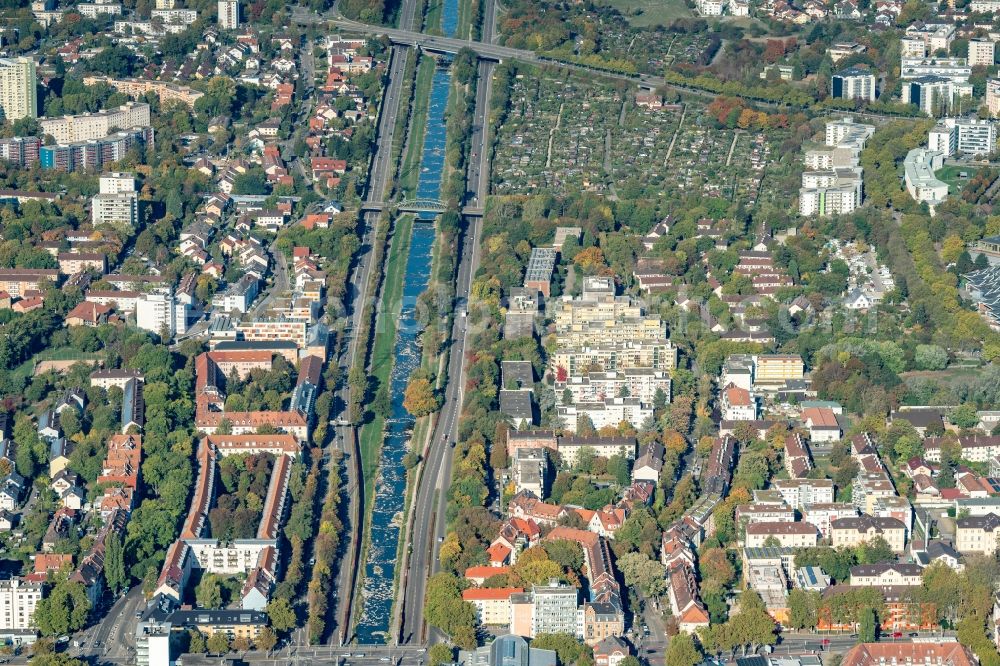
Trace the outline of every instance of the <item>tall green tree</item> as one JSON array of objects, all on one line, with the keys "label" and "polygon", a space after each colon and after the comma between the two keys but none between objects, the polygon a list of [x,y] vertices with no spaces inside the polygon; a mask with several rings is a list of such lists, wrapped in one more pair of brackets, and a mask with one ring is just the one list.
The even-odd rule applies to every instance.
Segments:
[{"label": "tall green tree", "polygon": [[691,635],[691,634],[681,632],[669,640],[670,642],[665,654],[665,666],[694,666],[701,661],[701,655]]},{"label": "tall green tree", "polygon": [[105,547],[105,556],[104,569],[107,586],[113,593],[117,593],[126,588],[129,581],[125,568],[123,545],[117,533],[113,532],[107,536]]},{"label": "tall green tree", "polygon": [[85,590],[82,584],[68,581],[63,581],[53,587],[48,597],[39,601],[36,607],[34,618],[40,632],[46,636],[54,636],[72,633],[83,627],[89,614],[91,606]]},{"label": "tall green tree", "polygon": [[877,620],[875,612],[872,608],[863,608],[859,616],[858,643],[866,643],[875,642],[877,635]]}]

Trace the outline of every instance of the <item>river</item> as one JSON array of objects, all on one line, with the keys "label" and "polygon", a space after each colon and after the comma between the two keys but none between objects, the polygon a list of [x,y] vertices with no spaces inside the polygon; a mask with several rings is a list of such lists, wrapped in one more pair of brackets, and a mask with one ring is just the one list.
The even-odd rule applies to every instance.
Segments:
[{"label": "river", "polygon": [[[397,554],[402,527],[401,521],[406,491],[406,477],[402,462],[415,421],[403,406],[405,388],[413,370],[419,366],[421,353],[417,340],[422,330],[416,315],[417,298],[429,285],[435,234],[433,213],[420,213],[413,228],[404,277],[402,303],[394,349],[394,363],[390,378],[391,417],[387,422],[377,479],[362,593],[362,606],[355,632],[357,642],[361,644],[385,643],[391,629],[394,586],[397,576]],[[445,115],[451,83],[450,61],[442,59],[434,72],[416,198],[439,200],[444,172],[446,139]],[[458,0],[444,0],[442,27],[450,37],[457,25]]]}]

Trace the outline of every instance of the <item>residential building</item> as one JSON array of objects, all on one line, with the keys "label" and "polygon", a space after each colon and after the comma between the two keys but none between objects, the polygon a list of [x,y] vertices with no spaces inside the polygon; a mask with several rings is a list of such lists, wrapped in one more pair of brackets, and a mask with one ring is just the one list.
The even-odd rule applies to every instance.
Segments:
[{"label": "residential building", "polygon": [[985,100],[991,117],[995,117],[1000,116],[1000,79],[993,78],[987,81],[986,88]]},{"label": "residential building", "polygon": [[807,505],[832,503],[834,499],[834,485],[832,480],[826,479],[816,479],[799,478],[795,479],[780,479],[773,482],[772,488],[778,491],[788,506],[801,510]]},{"label": "residential building", "polygon": [[746,530],[745,547],[749,548],[769,546],[776,540],[778,547],[786,547],[795,548],[816,546],[818,539],[818,530],[813,524],[802,522],[757,522],[747,526]]},{"label": "residential building", "polygon": [[[591,451],[596,457],[609,458],[616,455],[620,455],[633,460],[636,456],[636,438],[615,436],[610,437],[596,436],[585,437],[577,436],[566,436],[555,438],[553,435],[554,448],[558,453],[562,466],[571,467],[576,465],[580,451],[586,449]],[[512,456],[511,443],[532,439],[523,436],[532,431],[510,431],[508,435],[508,454]],[[523,444],[518,443],[516,448],[520,448]],[[533,445],[527,443],[523,445]]]},{"label": "residential building", "polygon": [[658,484],[661,471],[662,471],[665,452],[663,445],[656,442],[650,442],[642,448],[633,466],[632,473],[632,477],[633,481],[647,481]]},{"label": "residential building", "polygon": [[902,84],[902,100],[904,104],[912,104],[916,106],[924,113],[931,116],[940,116],[950,110],[957,98],[966,95],[971,95],[970,84],[966,83],[956,83],[950,78],[929,74],[903,79]]},{"label": "residential building", "polygon": [[995,151],[997,139],[997,129],[995,123],[989,120],[981,120],[977,118],[943,118],[929,131],[928,140],[928,147],[929,151],[941,152],[946,158],[957,154],[985,156]]},{"label": "residential building", "polygon": [[997,529],[1000,525],[1000,515],[992,513],[982,516],[970,516],[956,519],[956,526],[955,549],[963,554],[978,553],[989,555],[994,554],[997,550],[1000,533]]},{"label": "residential building", "polygon": [[942,202],[948,196],[948,185],[936,177],[934,172],[943,167],[944,157],[943,153],[922,148],[916,148],[909,151],[904,161],[904,183],[908,193],[916,202],[927,202],[931,209]]},{"label": "residential building", "polygon": [[111,194],[99,193],[92,198],[92,223],[96,225],[107,224],[120,229],[131,230],[138,226],[138,195],[135,191]]},{"label": "residential building", "polygon": [[168,287],[144,294],[137,300],[136,315],[136,325],[140,328],[165,337],[165,339],[171,339],[175,335],[177,318],[177,304],[171,289]]},{"label": "residential building", "polygon": [[802,410],[801,415],[802,422],[809,430],[810,439],[814,442],[830,442],[839,440],[843,434],[835,414],[831,409],[823,407],[810,407]]},{"label": "residential building", "polygon": [[947,666],[976,666],[979,662],[970,649],[956,641],[945,641],[922,642],[904,641],[898,642],[860,643],[849,650],[842,659],[841,666],[876,666],[890,664],[939,664]]},{"label": "residential building", "polygon": [[644,423],[653,416],[653,407],[651,403],[644,403],[635,398],[619,398],[615,397],[593,402],[557,406],[557,416],[561,418],[566,429],[570,431],[577,431],[580,417],[587,416],[594,428],[598,430],[607,426],[617,426],[624,421],[636,428],[641,428]]},{"label": "residential building", "polygon": [[180,102],[192,108],[197,100],[204,96],[204,93],[193,88],[179,85],[170,82],[144,79],[140,78],[119,78],[100,76],[85,76],[83,80],[85,85],[107,84],[119,91],[135,99],[143,98],[146,94],[151,92],[157,96],[161,102]]},{"label": "residential building", "polygon": [[123,130],[150,126],[150,107],[147,103],[130,102],[116,108],[99,112],[64,116],[57,118],[44,118],[39,121],[44,134],[52,136],[58,144],[68,144],[76,142],[97,140],[108,136],[115,130]]},{"label": "residential building", "polygon": [[129,151],[135,146],[153,146],[154,132],[152,127],[147,126],[119,131],[95,140],[84,140],[63,144],[42,146],[40,150],[39,163],[43,169],[51,169],[69,172],[86,169],[98,169],[104,165],[124,159]]},{"label": "residential building", "polygon": [[793,354],[759,354],[755,358],[754,387],[764,387],[783,386],[787,381],[800,380],[804,377],[804,364],[800,355]]},{"label": "residential building", "polygon": [[37,629],[33,617],[37,604],[43,597],[43,583],[37,582],[28,582],[18,577],[14,577],[4,580],[0,580],[0,630],[30,630]]},{"label": "residential building", "polygon": [[709,615],[699,596],[697,580],[693,568],[685,562],[678,562],[668,572],[668,592],[672,615],[677,620],[679,630],[688,633],[693,633],[700,628],[709,626]]},{"label": "residential building", "polygon": [[815,525],[824,539],[831,539],[831,522],[838,519],[855,517],[859,512],[852,502],[828,502],[826,503],[815,503],[805,504],[802,508],[803,520]]},{"label": "residential building", "polygon": [[218,5],[218,23],[221,30],[234,30],[238,28],[240,24],[240,4],[239,0],[219,0]]},{"label": "residential building", "polygon": [[630,655],[630,651],[628,645],[621,639],[615,636],[609,636],[593,646],[595,666],[618,666],[624,659]]},{"label": "residential building", "polygon": [[244,274],[239,280],[231,285],[225,290],[215,295],[212,300],[212,306],[222,312],[235,312],[245,313],[249,311],[251,305],[258,295],[259,281],[256,277],[250,274]]},{"label": "residential building", "polygon": [[575,636],[580,634],[577,618],[578,592],[577,588],[552,581],[546,585],[536,585],[532,587],[532,595],[534,608],[532,615],[532,629],[531,638],[543,633],[567,633]]},{"label": "residential building", "polygon": [[874,101],[876,94],[876,82],[875,75],[869,70],[856,67],[852,67],[840,71],[833,75],[831,82],[831,97],[839,99],[857,99]]},{"label": "residential building", "polygon": [[927,23],[917,22],[906,28],[905,39],[918,41],[924,44],[924,54],[932,55],[939,51],[949,51],[952,42],[955,38],[956,30],[955,25],[944,23]]},{"label": "residential building", "polygon": [[483,626],[506,626],[510,625],[511,609],[511,595],[523,593],[523,588],[469,588],[462,592],[463,600],[472,603],[476,610],[477,619]]},{"label": "residential building", "polygon": [[37,90],[36,67],[34,60],[26,56],[16,58],[0,58],[0,105],[5,119],[11,122],[23,118],[37,118]]},{"label": "residential building", "polygon": [[616,371],[591,372],[581,376],[570,376],[564,381],[556,381],[554,385],[555,394],[559,397],[569,396],[572,403],[599,401],[609,397],[628,396],[651,404],[656,398],[659,391],[668,403],[671,395],[671,380],[669,371],[647,368],[629,368]]},{"label": "residential building", "polygon": [[756,398],[747,390],[730,383],[722,389],[720,396],[720,407],[722,419],[736,421],[754,421],[758,415]]},{"label": "residential building", "polygon": [[970,67],[982,66],[991,67],[994,65],[995,55],[995,42],[989,39],[970,39],[968,45],[968,63]]},{"label": "residential building", "polygon": [[514,454],[512,462],[512,477],[517,492],[529,492],[539,498],[546,498],[548,488],[548,457],[545,448],[518,448]]},{"label": "residential building", "polygon": [[922,574],[923,568],[917,564],[892,562],[866,565],[858,565],[850,568],[850,586],[855,587],[902,586],[918,586],[922,584]]},{"label": "residential building", "polygon": [[836,519],[831,521],[831,539],[833,547],[854,547],[877,537],[882,537],[890,546],[894,552],[900,553],[904,551],[906,540],[906,527],[902,522],[894,518],[873,517],[865,514],[854,517]]},{"label": "residential building", "polygon": [[777,504],[765,504],[753,502],[751,503],[738,505],[735,511],[735,520],[738,532],[755,523],[786,522],[790,523],[795,521],[795,510],[783,503]]},{"label": "residential building", "polygon": [[99,387],[106,390],[113,386],[124,389],[125,384],[131,379],[136,379],[143,382],[144,376],[140,371],[136,370],[118,369],[105,369],[92,372],[90,376],[90,385],[93,387]]}]

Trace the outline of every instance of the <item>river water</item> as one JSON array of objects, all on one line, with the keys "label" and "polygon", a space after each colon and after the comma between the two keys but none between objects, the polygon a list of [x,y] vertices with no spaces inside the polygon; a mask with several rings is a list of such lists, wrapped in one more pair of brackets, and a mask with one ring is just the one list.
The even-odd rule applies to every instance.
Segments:
[{"label": "river water", "polygon": [[[429,285],[435,234],[433,213],[420,213],[413,228],[403,283],[403,296],[394,349],[394,365],[390,376],[391,416],[387,423],[377,478],[370,532],[371,537],[364,568],[361,609],[355,632],[359,644],[386,643],[391,628],[394,585],[397,575],[396,559],[401,533],[401,521],[406,490],[406,479],[402,460],[408,450],[408,441],[414,422],[403,406],[405,388],[412,372],[420,364],[420,349],[417,343],[421,329],[416,316],[417,298]],[[446,141],[445,114],[451,82],[450,62],[442,59],[434,73],[416,199],[440,199],[444,170]],[[449,35],[454,34],[458,15],[458,0],[445,0],[442,28]]]}]

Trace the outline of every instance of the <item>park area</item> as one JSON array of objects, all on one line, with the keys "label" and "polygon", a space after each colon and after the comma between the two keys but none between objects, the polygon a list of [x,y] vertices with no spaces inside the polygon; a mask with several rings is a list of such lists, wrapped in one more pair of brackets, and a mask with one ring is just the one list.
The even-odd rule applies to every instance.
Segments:
[{"label": "park area", "polygon": [[639,28],[669,25],[674,19],[692,17],[692,12],[683,0],[608,0],[607,4],[619,11],[632,26]]}]

